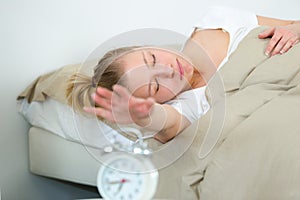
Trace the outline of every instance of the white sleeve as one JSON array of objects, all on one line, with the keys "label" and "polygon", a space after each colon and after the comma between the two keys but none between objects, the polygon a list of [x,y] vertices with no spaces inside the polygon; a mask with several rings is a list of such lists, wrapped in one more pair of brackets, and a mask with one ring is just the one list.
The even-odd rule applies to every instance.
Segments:
[{"label": "white sleeve", "polygon": [[202,88],[198,88],[186,91],[180,94],[176,99],[166,102],[166,104],[168,104],[175,108],[178,112],[184,116],[192,123],[198,119],[207,112],[210,108],[210,106],[207,100],[205,95],[205,91],[206,87],[200,87]]},{"label": "white sleeve", "polygon": [[233,35],[239,30],[237,29],[243,28],[252,29],[258,25],[258,23],[257,18],[255,14],[247,11],[229,7],[223,7],[220,6],[216,7],[212,7],[202,16],[200,20],[196,26],[202,29],[214,29],[221,28]]},{"label": "white sleeve", "polygon": [[[240,41],[254,28],[258,26],[257,16],[253,13],[243,10],[227,7],[212,7],[202,16],[197,26],[195,27],[202,29],[216,29],[221,28],[229,33],[230,42],[227,54],[228,57],[236,49]],[[226,58],[224,61],[226,62]]]},{"label": "white sleeve", "polygon": [[197,120],[200,116],[198,113],[199,109],[197,108],[198,106],[197,102],[194,100],[197,98],[189,98],[191,99],[185,98],[179,98],[181,99],[172,100],[165,103],[168,104],[172,106],[174,108],[182,115],[185,117],[192,123]]}]

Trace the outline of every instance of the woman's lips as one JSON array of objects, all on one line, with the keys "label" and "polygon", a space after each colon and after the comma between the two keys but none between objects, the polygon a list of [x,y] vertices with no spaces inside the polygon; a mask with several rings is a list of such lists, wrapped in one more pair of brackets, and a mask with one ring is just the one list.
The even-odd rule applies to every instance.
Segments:
[{"label": "woman's lips", "polygon": [[183,67],[182,66],[178,59],[176,59],[179,71],[180,75],[180,80],[182,80],[184,73]]}]

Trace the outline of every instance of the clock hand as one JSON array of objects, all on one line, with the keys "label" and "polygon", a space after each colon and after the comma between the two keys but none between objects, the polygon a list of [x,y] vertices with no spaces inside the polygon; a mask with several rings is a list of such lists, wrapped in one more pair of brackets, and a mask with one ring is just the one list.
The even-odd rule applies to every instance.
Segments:
[{"label": "clock hand", "polygon": [[122,181],[119,185],[118,189],[115,194],[118,194],[121,190],[123,186],[123,185]]},{"label": "clock hand", "polygon": [[119,181],[108,181],[108,184],[120,184],[121,183],[122,184],[127,182],[131,182],[127,179],[122,179]]},{"label": "clock hand", "polygon": [[115,194],[116,195],[120,192],[122,188],[124,183],[128,182],[130,181],[126,179],[122,179],[122,180],[117,182],[117,181],[115,182],[119,183],[119,185],[118,189]]}]

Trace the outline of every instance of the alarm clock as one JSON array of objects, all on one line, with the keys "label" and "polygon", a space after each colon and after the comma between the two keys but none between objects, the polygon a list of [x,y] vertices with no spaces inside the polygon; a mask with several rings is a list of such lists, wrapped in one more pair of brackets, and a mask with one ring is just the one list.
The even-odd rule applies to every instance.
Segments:
[{"label": "alarm clock", "polygon": [[99,169],[97,176],[97,184],[98,190],[100,194],[104,200],[148,200],[152,199],[155,193],[158,182],[158,172],[155,168],[150,159],[149,155],[137,154],[126,152],[111,152],[106,154],[102,165]]}]

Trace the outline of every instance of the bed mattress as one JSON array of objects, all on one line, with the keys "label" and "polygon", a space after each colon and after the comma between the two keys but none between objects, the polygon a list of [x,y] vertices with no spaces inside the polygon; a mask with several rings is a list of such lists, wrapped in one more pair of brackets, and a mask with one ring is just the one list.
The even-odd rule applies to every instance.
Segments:
[{"label": "bed mattress", "polygon": [[29,149],[30,167],[30,171],[35,174],[63,180],[67,180],[76,183],[84,184],[94,186],[96,186],[96,182],[97,174],[99,168],[101,164],[96,158],[91,155],[88,149],[83,145],[77,142],[71,141],[61,137],[51,132],[44,129],[32,126],[29,130]]}]

